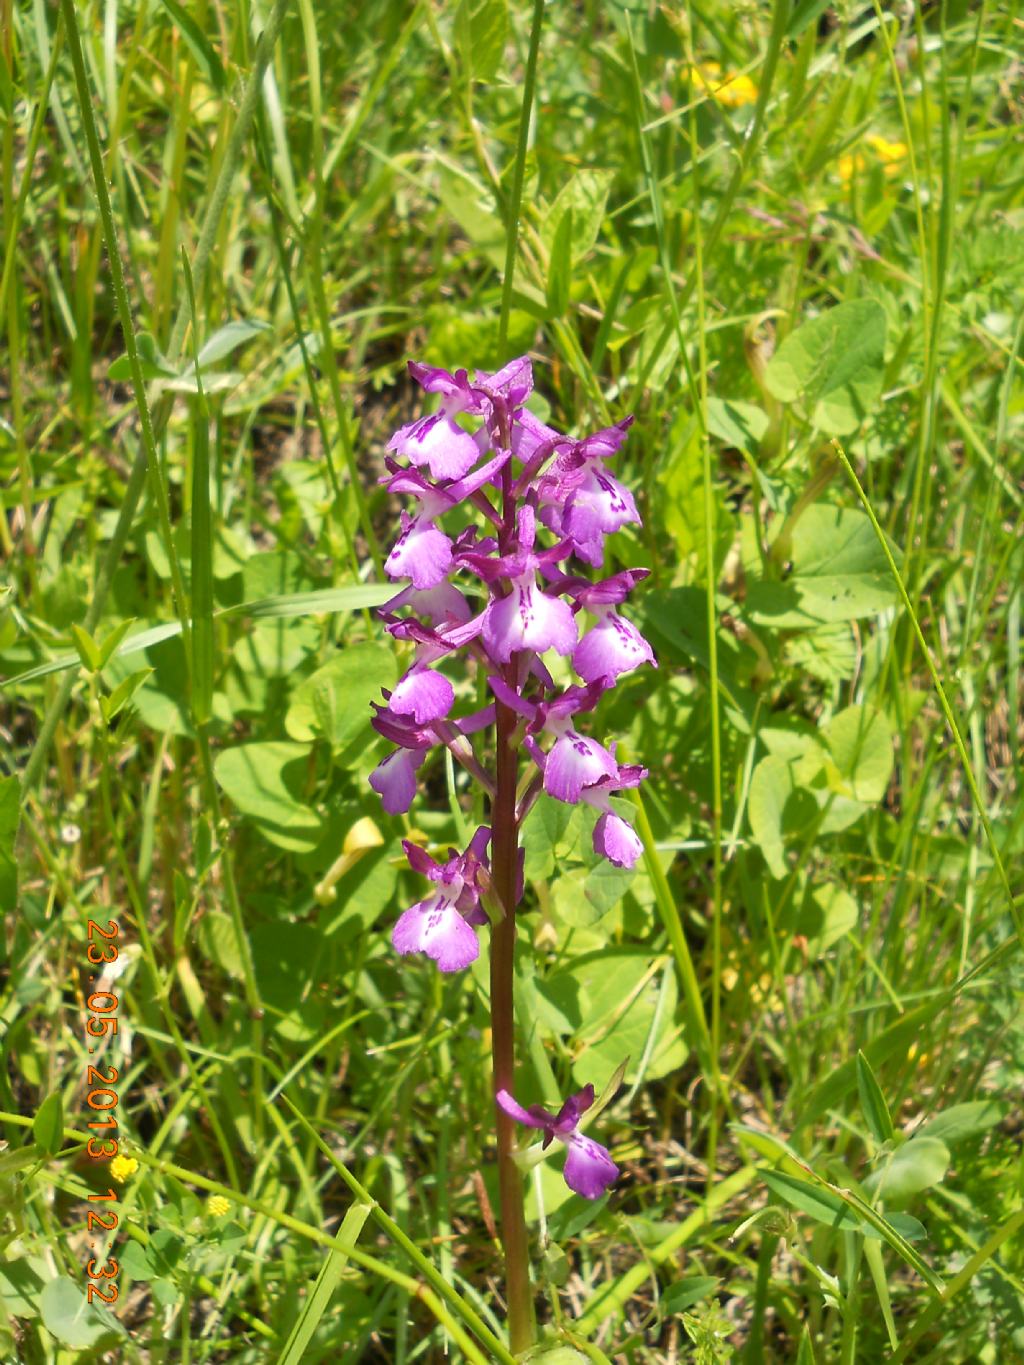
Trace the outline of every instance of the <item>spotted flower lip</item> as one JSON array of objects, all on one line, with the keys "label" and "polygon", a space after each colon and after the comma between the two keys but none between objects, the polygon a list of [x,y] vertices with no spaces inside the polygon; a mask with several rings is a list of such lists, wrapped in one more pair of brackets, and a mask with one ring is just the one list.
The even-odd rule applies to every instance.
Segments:
[{"label": "spotted flower lip", "polygon": [[565,1100],[557,1114],[552,1114],[540,1105],[532,1105],[524,1109],[506,1089],[498,1089],[496,1102],[505,1113],[525,1126],[544,1131],[543,1147],[547,1148],[556,1137],[566,1148],[566,1159],[563,1174],[569,1188],[584,1197],[593,1200],[599,1198],[617,1178],[620,1172],[606,1148],[579,1132],[578,1126],[583,1115],[594,1103],[595,1093],[593,1085],[589,1084]]},{"label": "spotted flower lip", "polygon": [[488,826],[480,826],[463,854],[450,848],[448,861],[440,865],[423,850],[409,841],[402,842],[411,867],[435,883],[436,889],[433,895],[413,905],[399,917],[392,934],[392,946],[402,955],[420,951],[434,961],[442,972],[457,971],[469,966],[479,955],[479,944],[473,925],[487,921],[479,906],[481,872],[486,870],[486,848],[492,834]]}]

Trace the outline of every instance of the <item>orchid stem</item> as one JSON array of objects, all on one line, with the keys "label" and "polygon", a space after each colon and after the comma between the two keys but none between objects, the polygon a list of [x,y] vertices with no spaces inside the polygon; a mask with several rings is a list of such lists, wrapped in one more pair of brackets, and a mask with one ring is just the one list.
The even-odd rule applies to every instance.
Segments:
[{"label": "orchid stem", "polygon": [[[494,1090],[514,1091],[514,955],[516,932],[515,914],[518,885],[518,834],[516,815],[517,759],[511,738],[519,719],[513,711],[499,701],[496,707],[497,756],[496,761],[497,788],[492,810],[492,872],[494,888],[505,914],[492,930],[490,958],[491,1023]],[[525,1350],[534,1343],[535,1331],[522,1174],[514,1158],[515,1121],[496,1105],[500,1230],[505,1259],[509,1344],[514,1354]]]}]

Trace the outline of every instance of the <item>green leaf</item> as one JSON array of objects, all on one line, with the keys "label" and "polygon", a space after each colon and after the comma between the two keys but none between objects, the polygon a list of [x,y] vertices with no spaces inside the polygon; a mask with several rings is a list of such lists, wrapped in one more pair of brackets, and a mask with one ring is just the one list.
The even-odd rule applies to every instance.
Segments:
[{"label": "green leaf", "polygon": [[[348,1262],[348,1255],[341,1251],[330,1251],[324,1260],[314,1285],[306,1298],[301,1311],[277,1359],[277,1365],[299,1365],[307,1357],[306,1352],[322,1319],[329,1309],[332,1298]],[[338,1240],[347,1245],[355,1245],[371,1210],[369,1203],[356,1201],[349,1207],[338,1233]]]},{"label": "green leaf", "polygon": [[134,623],[135,618],[129,617],[121,622],[105,636],[99,646],[100,667],[105,667],[113,655],[118,649]]},{"label": "green leaf", "polygon": [[455,15],[455,42],[465,72],[470,80],[490,81],[500,68],[510,35],[510,26],[506,0],[461,0]]},{"label": "green leaf", "polygon": [[257,335],[265,334],[274,330],[269,323],[253,319],[233,321],[216,330],[206,341],[198,353],[198,360],[200,371],[229,355]]},{"label": "green leaf", "polygon": [[765,384],[774,396],[786,402],[799,401],[811,423],[828,434],[845,435],[856,430],[879,401],[882,387],[887,316],[877,300],[866,298],[839,304],[800,326],[784,340],[766,367]]},{"label": "green leaf", "polygon": [[105,721],[109,725],[130,701],[138,690],[155,671],[151,666],[130,674],[114,687],[109,696],[100,696],[100,707]]},{"label": "green leaf", "polygon": [[604,217],[607,200],[613,177],[613,172],[597,169],[587,169],[576,172],[557,195],[545,217],[541,236],[551,251],[567,214],[572,213],[572,226],[569,232],[571,263],[578,263],[596,244]]},{"label": "green leaf", "polygon": [[172,17],[184,40],[211,87],[220,94],[226,90],[227,81],[223,66],[215,50],[198,24],[176,0],[159,0]]},{"label": "green leaf", "polygon": [[882,1091],[868,1061],[863,1052],[859,1050],[856,1059],[857,1079],[861,1108],[869,1128],[877,1143],[884,1143],[894,1138],[895,1132],[889,1110]]},{"label": "green leaf", "polygon": [[747,610],[753,623],[787,628],[858,619],[878,612],[897,601],[888,564],[868,518],[860,510],[845,510],[825,504],[815,504],[805,510],[793,530],[791,553],[792,570],[784,580],[769,579],[748,583]]},{"label": "green leaf", "polygon": [[808,1215],[818,1222],[837,1230],[863,1232],[865,1227],[839,1196],[826,1189],[780,1171],[762,1170],[760,1174],[770,1190],[792,1207]]},{"label": "green leaf", "polygon": [[671,1285],[660,1298],[660,1311],[665,1316],[681,1313],[712,1293],[721,1282],[718,1277],[702,1276],[692,1276],[682,1278]]},{"label": "green leaf", "polygon": [[307,745],[284,742],[266,742],[241,745],[220,753],[214,764],[215,775],[224,792],[241,813],[250,818],[269,841],[280,847],[295,851],[310,851],[318,843],[322,830],[321,817],[302,799],[308,777],[309,749]]},{"label": "green leaf", "polygon": [[196,931],[200,948],[206,957],[234,979],[241,981],[244,977],[244,968],[237,934],[231,917],[223,911],[211,910],[199,920]]},{"label": "green leaf", "polygon": [[785,856],[787,843],[811,825],[818,812],[818,804],[813,795],[804,789],[798,780],[796,764],[780,755],[770,754],[760,760],[753,773],[748,799],[748,814],[753,838],[760,850],[772,876],[779,879],[787,875],[788,866]]},{"label": "green leaf", "polygon": [[675,973],[666,962],[660,971],[652,972],[650,957],[641,952],[611,949],[581,956],[573,964],[536,982],[537,992],[547,1007],[544,1015],[570,1036],[569,1049],[574,1058],[573,1075],[578,1084],[592,1083],[600,1093],[626,1057],[632,1058],[624,1076],[630,1085],[642,1072],[650,1080],[667,1074],[681,1064],[687,1054],[675,1019],[677,992]]},{"label": "green leaf", "polygon": [[553,318],[562,318],[569,305],[572,270],[572,250],[573,212],[570,206],[560,220],[552,244],[547,284],[546,298],[549,311]]},{"label": "green leaf", "polygon": [[103,662],[99,647],[93,639],[86,631],[76,624],[72,623],[70,627],[71,637],[83,666],[90,672],[97,672],[101,669]]},{"label": "green leaf", "polygon": [[339,654],[313,673],[296,688],[286,717],[285,728],[292,740],[308,741],[320,736],[326,739],[335,751],[340,751],[363,731],[370,739],[371,701],[380,700],[381,687],[390,687],[396,679],[396,664],[392,651],[384,645],[375,643],[360,643],[343,647]]},{"label": "green leaf", "polygon": [[63,1109],[61,1093],[56,1090],[44,1100],[34,1118],[32,1126],[32,1133],[41,1155],[52,1157],[60,1151],[63,1140]]},{"label": "green leaf", "polygon": [[835,771],[830,774],[830,786],[840,794],[870,804],[881,801],[885,794],[894,766],[893,740],[888,723],[882,713],[869,707],[854,705],[840,712],[824,727],[822,732],[835,766]]},{"label": "green leaf", "polygon": [[[142,375],[145,380],[175,377],[176,372],[174,368],[158,349],[154,338],[149,333],[141,332],[136,335],[136,343]],[[117,382],[131,382],[132,371],[128,356],[123,354],[108,366],[108,379]]]},{"label": "green leaf", "polygon": [[710,433],[728,446],[751,453],[756,452],[760,441],[769,425],[769,417],[760,407],[746,402],[709,396],[707,402],[707,420]]},{"label": "green leaf", "polygon": [[[276,595],[244,602],[215,612],[217,618],[249,617],[253,619],[281,619],[355,610],[381,604],[394,594],[393,584],[357,584],[338,588]],[[174,621],[144,629],[126,639],[115,652],[116,658],[147,649],[182,633],[180,623]],[[0,681],[0,691],[68,669],[80,661],[78,652],[65,655]]]},{"label": "green leaf", "polygon": [[125,1335],[118,1322],[106,1311],[89,1304],[81,1288],[67,1276],[58,1276],[45,1285],[40,1296],[39,1305],[42,1322],[51,1335],[64,1345],[76,1350],[91,1350],[99,1347],[100,1343],[111,1345]]},{"label": "green leaf", "polygon": [[934,1116],[919,1128],[913,1140],[918,1141],[925,1136],[937,1139],[948,1145],[952,1145],[986,1131],[1002,1121],[1008,1110],[1004,1104],[991,1100],[979,1100],[952,1106]]},{"label": "green leaf", "polygon": [[922,1136],[913,1138],[888,1155],[883,1164],[864,1180],[864,1188],[879,1198],[888,1201],[900,1202],[942,1182],[950,1162],[949,1148],[936,1137]]},{"label": "green leaf", "polygon": [[20,819],[20,782],[14,775],[0,778],[0,911],[13,914],[17,903],[17,865],[15,855],[15,845]]}]

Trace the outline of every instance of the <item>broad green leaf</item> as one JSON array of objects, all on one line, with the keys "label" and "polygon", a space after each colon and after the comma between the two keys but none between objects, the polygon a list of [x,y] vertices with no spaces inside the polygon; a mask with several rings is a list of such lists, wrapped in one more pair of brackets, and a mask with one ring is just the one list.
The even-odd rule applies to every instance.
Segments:
[{"label": "broad green leaf", "polygon": [[641,1064],[648,1079],[664,1076],[681,1064],[687,1054],[675,1021],[677,990],[674,971],[666,964],[653,973],[648,955],[627,950],[609,950],[583,955],[574,964],[535,982],[538,993],[549,1007],[544,1014],[564,1030],[571,1029],[570,1049],[574,1057],[573,1074],[579,1086],[591,1082],[600,1093],[626,1057],[631,1059],[624,1077],[629,1084],[639,1076]]},{"label": "broad green leaf", "polygon": [[309,774],[309,749],[307,745],[285,742],[266,742],[240,745],[222,752],[215,761],[214,770],[218,783],[239,811],[255,822],[267,840],[283,848],[296,851],[310,850],[318,843],[322,829],[322,819],[303,799]]},{"label": "broad green leaf", "polygon": [[44,1100],[34,1118],[32,1126],[32,1134],[42,1156],[52,1157],[60,1151],[63,1140],[63,1107],[61,1093],[56,1090]]},{"label": "broad green leaf", "polygon": [[275,1029],[281,1037],[294,1042],[305,1042],[323,1029],[325,1018],[324,997],[314,989],[319,977],[321,956],[325,950],[323,937],[314,925],[285,920],[257,925],[250,934],[253,960],[258,984],[269,1027]]},{"label": "broad green leaf", "polygon": [[525,852],[524,876],[530,881],[541,881],[549,879],[555,870],[556,852],[564,843],[575,843],[575,836],[569,837],[570,824],[579,814],[578,808],[542,794],[524,822],[522,842]]},{"label": "broad green leaf", "polygon": [[565,216],[572,212],[572,226],[569,234],[571,263],[577,264],[596,244],[604,217],[607,200],[613,177],[613,172],[599,169],[587,169],[576,172],[562,188],[546,214],[542,230],[543,241],[552,249]]},{"label": "broad green leaf", "polygon": [[343,647],[337,655],[295,688],[284,726],[292,740],[309,741],[319,736],[325,738],[335,751],[340,751],[364,730],[368,732],[372,713],[369,703],[381,700],[381,687],[391,687],[395,680],[396,664],[392,651],[381,643],[360,643]]},{"label": "broad green leaf", "polygon": [[875,614],[895,602],[897,596],[886,560],[867,515],[856,509],[840,509],[827,504],[816,504],[806,509],[794,528],[790,556],[793,570],[784,578],[749,582],[746,607],[753,622],[782,628],[805,627],[820,623],[852,620]]},{"label": "broad green leaf", "polygon": [[808,419],[821,430],[832,435],[844,435],[856,430],[878,403],[882,387],[887,316],[878,301],[868,298],[841,303],[804,323],[784,340],[766,367],[765,382],[772,395],[786,402],[799,401]]},{"label": "broad green leaf", "polygon": [[707,420],[710,433],[725,444],[754,454],[769,424],[769,418],[762,408],[748,402],[724,399],[709,395],[707,402]]},{"label": "broad green leaf", "polygon": [[950,1162],[949,1148],[936,1137],[922,1136],[913,1138],[888,1155],[875,1171],[870,1174],[864,1182],[865,1189],[884,1200],[899,1202],[942,1182]]},{"label": "broad green leaf", "polygon": [[925,1136],[937,1139],[948,1145],[952,1145],[986,1131],[1002,1121],[1008,1111],[1005,1105],[993,1100],[978,1100],[952,1106],[935,1115],[918,1129],[913,1140],[918,1141]]},{"label": "broad green leaf", "polygon": [[546,296],[548,308],[553,318],[561,318],[565,313],[569,304],[572,273],[572,248],[573,212],[570,205],[560,220],[552,242]]},{"label": "broad green leaf", "polygon": [[469,78],[480,81],[490,81],[500,68],[510,35],[510,26],[506,0],[461,0],[455,15],[455,41],[463,67]]},{"label": "broad green leaf", "polygon": [[[136,345],[143,378],[147,381],[162,378],[173,378],[176,373],[174,368],[158,349],[154,338],[146,332],[141,332],[136,335]],[[112,362],[108,368],[108,379],[117,382],[130,382],[132,377],[131,367],[127,355],[122,355]]]},{"label": "broad green leaf", "polygon": [[22,1318],[36,1318],[39,1312],[38,1306],[40,1295],[46,1281],[52,1273],[42,1257],[12,1257],[8,1251],[8,1258],[0,1266],[0,1308],[10,1315]]},{"label": "broad green leaf", "polygon": [[200,370],[226,357],[257,335],[268,333],[273,330],[269,323],[251,319],[233,321],[221,327],[210,336],[199,351],[198,359]]},{"label": "broad green leaf", "polygon": [[784,641],[786,663],[798,673],[804,673],[829,685],[853,677],[857,666],[858,650],[851,626],[846,622],[821,623],[816,629],[804,631]]},{"label": "broad green leaf", "polygon": [[882,713],[869,707],[855,705],[840,711],[821,731],[835,765],[835,771],[830,774],[830,786],[842,795],[870,804],[881,801],[885,794],[894,766],[893,738],[888,723]]},{"label": "broad green leaf", "polygon": [[754,770],[748,800],[748,815],[753,837],[764,858],[773,877],[781,878],[787,875],[788,867],[785,856],[787,842],[794,839],[813,822],[818,812],[818,804],[814,796],[799,784],[796,763],[778,755],[770,754],[761,759]]},{"label": "broad green leaf", "polygon": [[682,1278],[674,1283],[662,1294],[659,1307],[662,1314],[668,1316],[682,1312],[713,1293],[721,1282],[718,1277],[702,1276],[691,1276]]},{"label": "broad green leaf", "polygon": [[124,1337],[124,1330],[111,1314],[88,1303],[82,1288],[68,1277],[61,1275],[46,1284],[40,1296],[39,1305],[42,1321],[48,1331],[62,1344],[78,1351],[97,1349],[101,1342],[110,1345]]},{"label": "broad green leaf", "polygon": [[20,782],[15,775],[0,778],[0,911],[11,914],[15,910],[17,901],[17,864],[15,856],[15,845],[20,819]]},{"label": "broad green leaf", "polygon": [[198,922],[196,933],[200,948],[204,955],[228,975],[237,980],[243,979],[244,971],[238,939],[233,921],[229,915],[219,910],[213,910],[206,913]]},{"label": "broad green leaf", "polygon": [[872,1135],[879,1144],[892,1140],[895,1134],[889,1109],[880,1086],[863,1051],[858,1051],[856,1059],[857,1078],[861,1109]]}]

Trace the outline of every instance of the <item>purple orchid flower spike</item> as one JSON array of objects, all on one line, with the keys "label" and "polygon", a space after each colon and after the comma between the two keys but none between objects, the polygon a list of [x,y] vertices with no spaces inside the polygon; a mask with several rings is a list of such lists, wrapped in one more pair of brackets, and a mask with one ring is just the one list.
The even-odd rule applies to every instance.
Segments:
[{"label": "purple orchid flower spike", "polygon": [[496,1101],[504,1112],[524,1125],[544,1132],[543,1147],[547,1148],[555,1137],[566,1146],[567,1152],[563,1175],[569,1188],[587,1199],[598,1199],[619,1175],[619,1170],[606,1148],[577,1131],[582,1114],[594,1104],[595,1093],[593,1085],[589,1084],[565,1101],[555,1116],[539,1105],[521,1106],[507,1090],[501,1089],[496,1093]]},{"label": "purple orchid flower spike", "polygon": [[392,945],[400,955],[423,951],[444,972],[458,971],[468,966],[479,956],[479,942],[472,926],[487,920],[479,905],[481,888],[479,881],[481,870],[486,869],[486,849],[492,833],[488,827],[480,826],[464,854],[450,848],[447,862],[439,864],[415,844],[403,840],[403,847],[412,868],[434,882],[437,888],[432,896],[415,904],[401,915],[392,933]]}]

